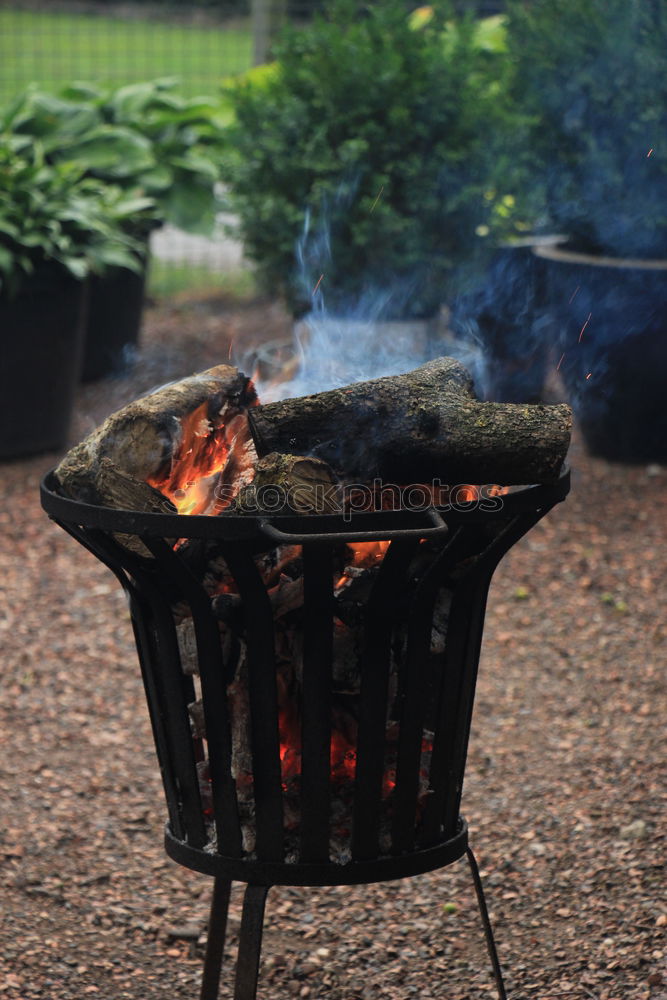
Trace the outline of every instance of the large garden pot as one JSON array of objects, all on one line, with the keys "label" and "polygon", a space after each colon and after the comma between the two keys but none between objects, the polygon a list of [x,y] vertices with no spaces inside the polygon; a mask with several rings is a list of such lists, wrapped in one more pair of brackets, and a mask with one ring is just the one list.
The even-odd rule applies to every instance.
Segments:
[{"label": "large garden pot", "polygon": [[582,254],[563,246],[537,247],[535,253],[544,264],[549,308],[555,323],[556,362],[589,452],[607,459],[628,462],[667,462],[667,260],[616,259]]},{"label": "large garden pot", "polygon": [[477,394],[482,398],[500,402],[520,402],[535,403],[543,400],[545,382],[550,361],[551,342],[549,317],[545,310],[544,271],[541,260],[533,253],[534,246],[549,246],[562,240],[561,236],[550,235],[514,241],[498,247],[484,270],[466,292],[450,303],[449,332],[445,339],[444,352],[457,355],[474,374]]},{"label": "large garden pot", "polygon": [[90,283],[90,299],[84,346],[84,352],[81,376],[83,381],[91,381],[125,371],[134,359],[139,339],[145,296],[147,265],[140,274],[121,267],[111,268],[104,276],[92,276]]},{"label": "large garden pot", "polygon": [[2,460],[62,449],[66,445],[75,392],[80,377],[87,296],[87,286],[61,272],[51,272],[34,277],[15,299],[0,298],[0,456]]}]

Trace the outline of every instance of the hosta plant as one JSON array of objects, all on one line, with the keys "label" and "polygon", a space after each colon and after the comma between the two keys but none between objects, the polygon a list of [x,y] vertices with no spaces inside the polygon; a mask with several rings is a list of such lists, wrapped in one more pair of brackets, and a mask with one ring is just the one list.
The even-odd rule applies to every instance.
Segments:
[{"label": "hosta plant", "polygon": [[10,298],[19,293],[31,279],[45,270],[82,279],[93,273],[103,273],[108,267],[119,266],[139,271],[141,267],[141,245],[128,231],[129,222],[142,217],[153,210],[151,199],[129,197],[120,189],[86,176],[81,166],[71,163],[49,163],[41,143],[32,138],[0,132],[0,296]]},{"label": "hosta plant", "polygon": [[54,95],[30,87],[0,114],[0,129],[40,140],[46,161],[53,163],[74,163],[88,176],[152,199],[151,225],[156,226],[169,223],[192,232],[211,233],[219,206],[217,188],[220,154],[223,141],[223,112],[218,102],[204,98],[186,99],[178,93],[176,81],[163,79],[111,89],[101,89],[86,83],[73,84]]}]

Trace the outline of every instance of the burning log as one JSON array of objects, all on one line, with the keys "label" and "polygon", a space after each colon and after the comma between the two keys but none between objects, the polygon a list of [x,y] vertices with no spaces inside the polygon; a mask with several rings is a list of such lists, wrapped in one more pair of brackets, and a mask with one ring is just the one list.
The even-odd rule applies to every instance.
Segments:
[{"label": "burning log", "polygon": [[259,456],[284,451],[324,458],[343,480],[366,482],[376,477],[403,484],[429,482],[436,476],[450,483],[497,483],[505,485],[552,482],[558,477],[569,445],[572,416],[567,404],[547,405],[502,404],[479,401],[474,395],[472,379],[460,363],[450,358],[439,358],[403,375],[380,378],[309,396],[256,406],[248,414],[251,431]]},{"label": "burning log", "polygon": [[[83,479],[77,474],[77,486],[71,489],[80,488],[87,500],[108,507],[150,513],[177,513],[177,507],[157,489],[118,468],[110,459],[105,457],[98,462],[87,486],[83,487]],[[152,558],[151,553],[136,536],[124,533],[115,533],[114,537],[123,547],[145,558]],[[69,489],[65,491],[75,495]]]},{"label": "burning log", "polygon": [[297,514],[324,513],[341,513],[343,509],[342,500],[342,490],[335,475],[329,466],[321,459],[288,454],[270,453],[257,462],[252,482],[240,490],[235,502],[229,509],[229,513],[244,514],[270,513],[275,514],[287,512]]},{"label": "burning log", "polygon": [[304,598],[302,576],[294,580],[283,574],[274,588],[269,589],[268,594],[272,609],[274,620],[278,620],[289,613],[302,607]]},{"label": "burning log", "polygon": [[[113,414],[97,429],[67,454],[54,473],[64,493],[76,499],[91,503],[114,506],[130,504],[129,509],[148,509],[142,504],[149,494],[126,492],[131,481],[148,483],[164,498],[181,499],[194,469],[198,479],[212,476],[226,466],[232,442],[230,433],[235,441],[246,427],[244,417],[241,428],[236,418],[256,402],[255,390],[250,380],[234,368],[222,365],[164,387],[130,404]],[[160,498],[151,493],[151,501]],[[112,474],[116,477],[110,488]]]},{"label": "burning log", "polygon": [[95,490],[100,504],[113,508],[149,512],[176,513],[177,509],[175,505],[154,487],[117,467],[110,459],[105,457],[98,464],[95,479]]}]

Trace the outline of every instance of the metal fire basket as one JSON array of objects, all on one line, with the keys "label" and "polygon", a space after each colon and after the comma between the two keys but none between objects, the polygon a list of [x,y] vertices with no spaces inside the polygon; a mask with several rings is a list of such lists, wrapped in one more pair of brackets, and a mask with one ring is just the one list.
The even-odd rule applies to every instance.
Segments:
[{"label": "metal fire basket", "polygon": [[[165,850],[177,863],[215,878],[200,1000],[217,999],[232,879],[246,883],[236,974],[235,1000],[256,998],[265,902],[271,885],[349,885],[401,878],[438,869],[466,856],[470,865],[499,998],[506,996],[476,861],[468,843],[468,828],[459,810],[488,588],[495,568],[507,550],[568,493],[570,476],[565,471],[557,484],[516,489],[495,500],[417,511],[385,511],[339,516],[199,516],[123,511],[89,505],[61,497],[52,474],[42,483],[42,505],[51,518],[112,570],[128,598],[167,807]],[[349,858],[343,863],[330,857],[332,785],[333,621],[337,612],[334,577],[337,554],[344,544],[381,540],[389,542],[358,612],[362,637],[359,688],[353,698],[357,737],[350,793]],[[295,849],[286,831],[279,728],[275,628],[271,603],[256,560],[281,546],[299,546],[304,599],[299,618],[303,651],[298,713],[300,724],[299,822]],[[237,774],[234,769],[229,697],[229,668],[210,594],[182,555],[184,538],[215,547],[235,582],[247,650],[247,680],[254,835],[251,849],[245,844]],[[199,678],[184,672],[176,625],[185,608],[193,622]],[[434,612],[446,592],[448,613],[444,646],[435,655],[431,647]],[[397,732],[390,794],[386,787],[386,735],[388,718]],[[194,731],[187,707],[199,696],[203,706],[205,738]],[[201,763],[207,766],[206,796],[202,790]],[[427,766],[422,749],[427,734],[429,749]]]}]

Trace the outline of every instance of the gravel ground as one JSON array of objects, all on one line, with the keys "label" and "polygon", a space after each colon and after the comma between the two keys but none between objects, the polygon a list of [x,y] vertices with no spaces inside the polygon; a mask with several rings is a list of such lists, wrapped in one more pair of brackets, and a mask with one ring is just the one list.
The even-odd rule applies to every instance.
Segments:
[{"label": "gravel ground", "polygon": [[[505,557],[492,585],[463,806],[479,856],[511,1000],[667,1000],[665,872],[665,730],[667,469],[620,466],[591,459],[574,439],[572,496]],[[0,637],[3,656],[0,743],[0,881],[4,898],[0,927],[0,997],[10,1000],[159,1000],[197,997],[210,882],[171,863],[161,849],[163,806],[132,640],[122,595],[108,571],[48,521],[38,505],[38,481],[59,456],[51,455],[2,465]],[[479,1000],[495,995],[467,868],[460,862],[442,871],[390,884],[316,890],[277,888],[270,895],[259,996],[343,1000]],[[139,363],[129,376],[82,388],[71,443],[140,391],[227,359],[230,341],[286,335],[289,323],[275,307],[208,302],[150,309]],[[234,886],[228,955],[234,955],[243,886]],[[226,972],[221,996],[231,996],[231,972]]]}]

